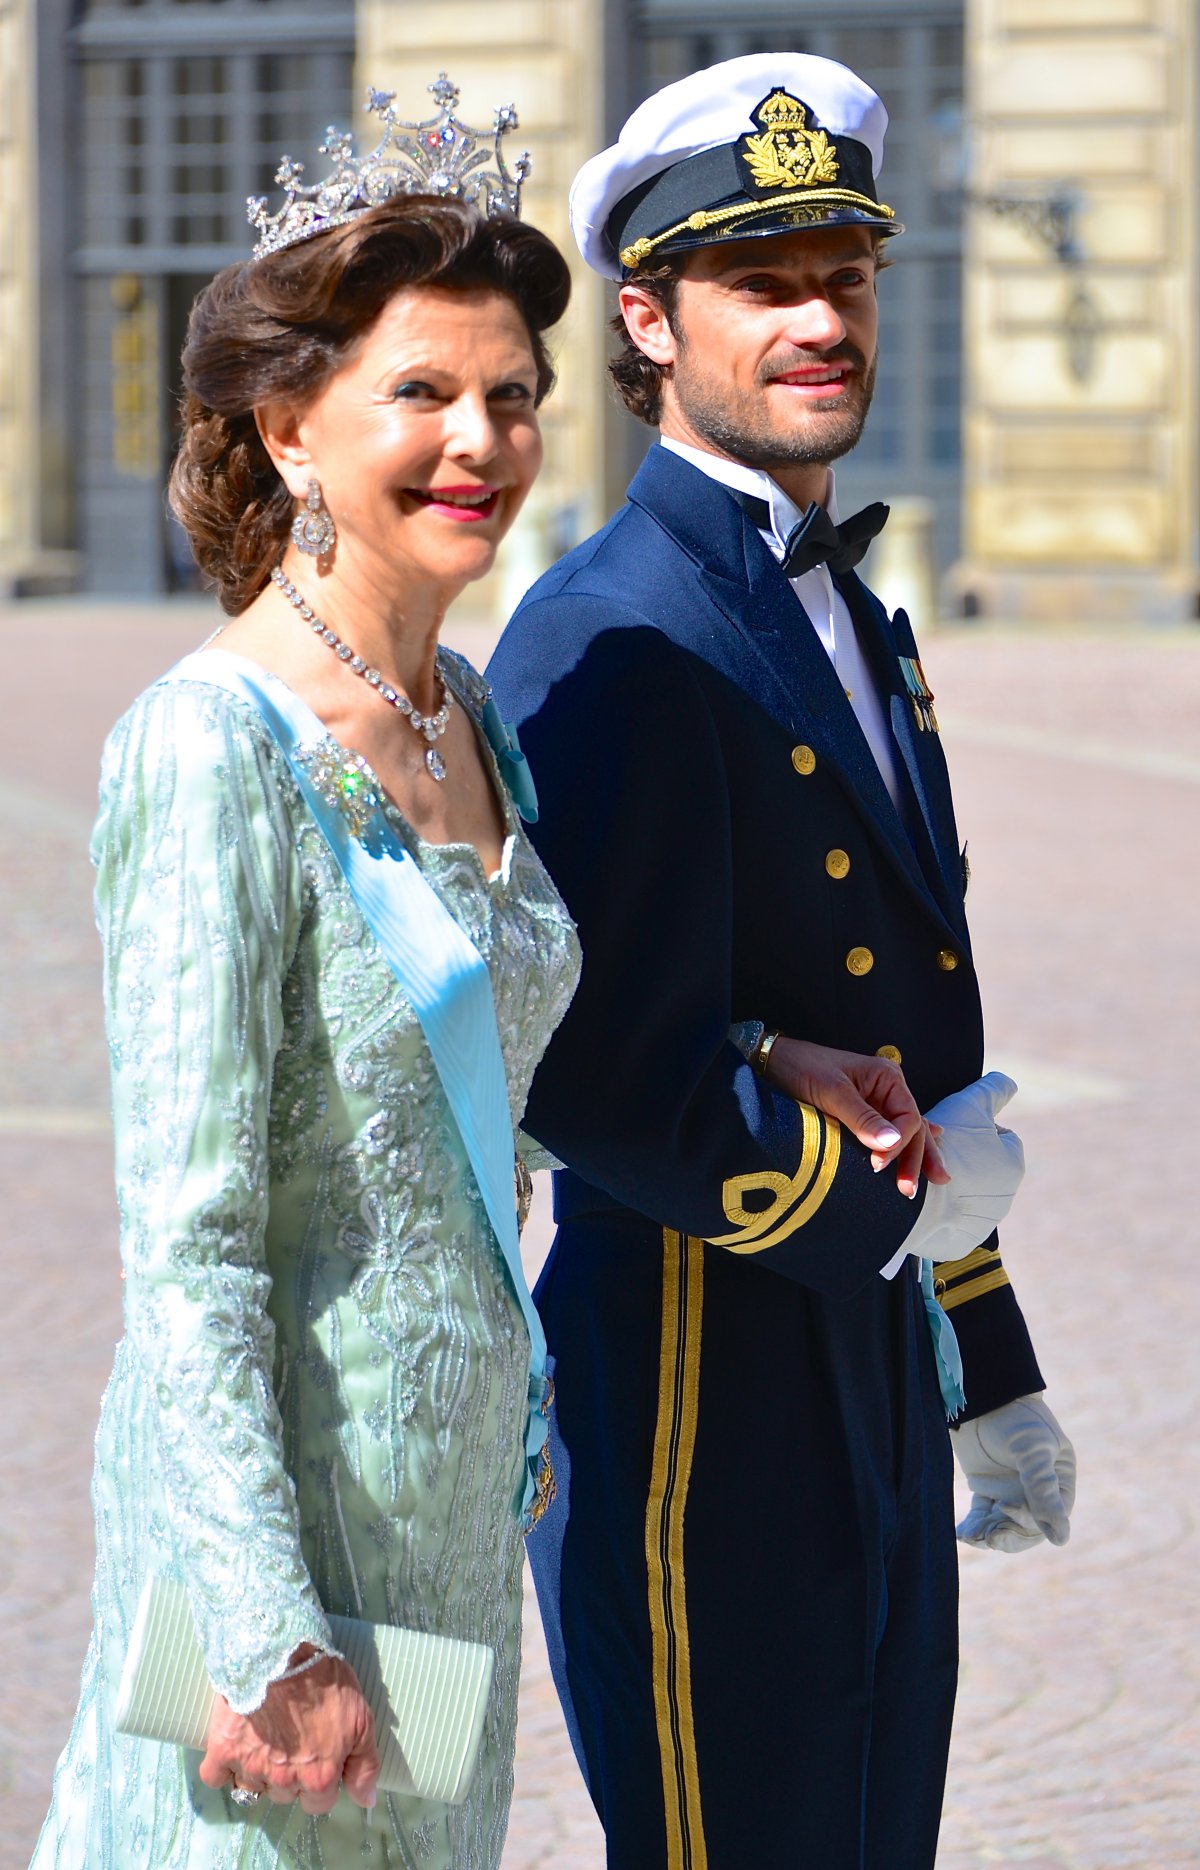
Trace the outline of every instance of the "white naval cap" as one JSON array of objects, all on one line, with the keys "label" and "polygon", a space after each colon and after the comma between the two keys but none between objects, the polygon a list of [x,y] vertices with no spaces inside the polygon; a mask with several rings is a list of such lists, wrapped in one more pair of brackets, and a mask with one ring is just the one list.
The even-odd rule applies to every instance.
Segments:
[{"label": "white naval cap", "polygon": [[904,231],[890,208],[876,200],[875,180],[881,168],[887,112],[875,92],[844,65],[804,53],[745,55],[692,74],[650,96],[627,120],[616,144],[585,163],[569,194],[571,227],[587,265],[614,280],[648,259],[726,239],[855,222],[892,234]]}]

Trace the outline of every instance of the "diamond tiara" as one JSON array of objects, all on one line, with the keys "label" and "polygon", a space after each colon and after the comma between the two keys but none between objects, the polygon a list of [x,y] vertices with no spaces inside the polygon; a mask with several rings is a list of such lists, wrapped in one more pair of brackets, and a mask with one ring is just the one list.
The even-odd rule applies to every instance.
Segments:
[{"label": "diamond tiara", "polygon": [[520,214],[520,192],[531,166],[527,151],[519,156],[510,172],[501,150],[502,137],[519,126],[513,105],[496,108],[492,133],[470,128],[455,115],[460,91],[443,72],[427,88],[439,107],[436,116],[413,124],[398,118],[391,107],[396,94],[369,88],[366,109],[384,122],[384,133],[376,149],[361,161],[354,156],[352,136],[331,126],[319,148],[335,164],[331,175],[317,184],[303,185],[304,163],[283,155],[274,180],[285,192],[284,205],[272,216],[265,195],[247,199],[247,219],[260,233],[252,255],[256,259],[316,236],[399,194],[430,194],[463,199],[484,214]]}]

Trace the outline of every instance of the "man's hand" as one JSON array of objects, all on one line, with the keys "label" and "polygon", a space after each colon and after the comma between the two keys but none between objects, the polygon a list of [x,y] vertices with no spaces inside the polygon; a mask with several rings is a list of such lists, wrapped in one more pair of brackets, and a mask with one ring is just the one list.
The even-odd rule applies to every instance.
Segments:
[{"label": "man's hand", "polygon": [[841,1121],[869,1151],[877,1172],[895,1162],[898,1188],[909,1198],[915,1196],[922,1173],[935,1186],[950,1180],[938,1150],[937,1127],[923,1120],[899,1066],[887,1059],[850,1053],[781,1035],[772,1046],[764,1076],[774,1089]]},{"label": "man's hand", "polygon": [[1055,1545],[1064,1545],[1069,1537],[1069,1518],[1075,1497],[1076,1463],[1074,1449],[1039,1393],[1017,1399],[952,1431],[952,1440],[960,1466],[972,1490],[972,1508],[957,1528],[958,1539],[965,1544],[1013,1553],[1046,1540]]}]

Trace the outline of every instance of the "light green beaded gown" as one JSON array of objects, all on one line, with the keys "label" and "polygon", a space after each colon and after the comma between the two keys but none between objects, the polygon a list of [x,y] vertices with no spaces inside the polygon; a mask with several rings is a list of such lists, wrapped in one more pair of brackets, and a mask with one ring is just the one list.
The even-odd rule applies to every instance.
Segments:
[{"label": "light green beaded gown", "polygon": [[[102,1406],[93,1485],[97,1540],[93,1628],[79,1705],[35,1858],[36,1870],[405,1866],[410,1870],[490,1870],[499,1863],[511,1792],[520,1637],[522,1547],[515,1510],[523,1482],[529,1338],[421,1030],[257,712],[199,681],[150,688],[116,727],[106,747],[94,848],[112,1073],[127,1329]],[[246,1812],[198,1780],[199,1755],[113,1733],[113,1699],[142,1582],[153,1571],[185,1580],[212,1681],[237,1710],[251,1711],[301,1642],[332,1647],[323,1610],[487,1642],[498,1658],[478,1773],[466,1803],[454,1808],[384,1796],[369,1820],[344,1795],[327,1819],[263,1802]],[[515,1125],[537,1063],[575,988],[579,950],[568,915],[502,790],[508,829],[501,872],[489,879],[471,846],[427,846],[389,806],[393,826],[489,965]],[[484,684],[460,658],[442,664],[460,701],[479,715]],[[344,757],[326,736],[314,752]]]}]

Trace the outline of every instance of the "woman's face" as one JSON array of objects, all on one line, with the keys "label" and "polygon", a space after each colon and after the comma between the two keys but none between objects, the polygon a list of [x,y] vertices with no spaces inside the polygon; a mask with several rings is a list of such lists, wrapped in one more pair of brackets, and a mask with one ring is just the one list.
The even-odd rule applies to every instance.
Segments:
[{"label": "woman's face", "polygon": [[346,362],[294,425],[295,446],[272,450],[293,494],[302,499],[310,476],[316,476],[337,529],[335,569],[456,587],[486,574],[542,463],[542,444],[535,406],[537,375],[529,334],[517,305],[503,293],[434,286],[404,287],[392,298]]}]

